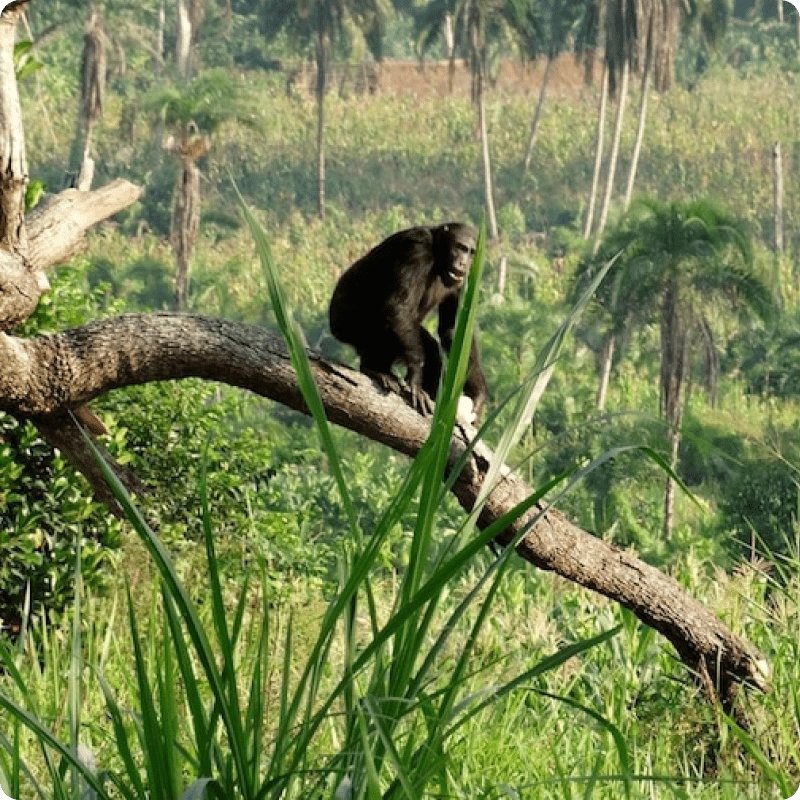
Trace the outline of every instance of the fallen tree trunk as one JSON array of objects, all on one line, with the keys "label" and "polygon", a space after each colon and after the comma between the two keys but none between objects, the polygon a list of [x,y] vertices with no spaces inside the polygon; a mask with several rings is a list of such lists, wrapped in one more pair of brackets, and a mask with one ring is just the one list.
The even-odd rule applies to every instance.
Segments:
[{"label": "fallen tree trunk", "polygon": [[[0,333],[0,410],[43,424],[115,388],[153,381],[198,377],[241,387],[308,413],[282,339],[258,327],[211,318],[173,314],[133,314],[88,324],[80,328],[26,341]],[[677,582],[626,551],[622,551],[575,526],[557,510],[539,505],[518,519],[497,538],[501,544],[509,544],[524,531],[516,546],[518,554],[529,562],[621,603],[671,642],[684,662],[701,676],[706,692],[730,704],[735,687],[744,681],[765,690],[767,667],[762,657],[683,590]],[[429,434],[429,419],[419,415],[397,395],[381,393],[367,376],[310,353],[312,368],[329,420],[413,457],[420,449]],[[504,470],[481,510],[478,526],[485,528],[531,495],[533,490],[511,470]],[[464,508],[472,509],[481,490],[493,453],[481,442],[476,443],[452,488]],[[452,463],[470,448],[471,429],[459,429],[453,442]]]}]

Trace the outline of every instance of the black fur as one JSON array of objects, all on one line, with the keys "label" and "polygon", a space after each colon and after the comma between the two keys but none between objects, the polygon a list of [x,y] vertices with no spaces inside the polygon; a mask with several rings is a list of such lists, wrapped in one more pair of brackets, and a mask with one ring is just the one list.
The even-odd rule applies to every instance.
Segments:
[{"label": "black fur", "polygon": [[[353,264],[339,279],[330,304],[329,315],[331,332],[339,340],[354,346],[360,357],[360,369],[386,388],[398,389],[400,385],[391,370],[396,362],[405,363],[412,404],[420,413],[431,413],[442,370],[441,346],[449,353],[453,338],[459,295],[475,249],[476,233],[470,226],[454,222],[434,227],[426,226],[415,227],[393,234]],[[465,394],[472,399],[476,420],[485,401],[487,390],[476,341],[473,337]],[[438,307],[438,340],[422,326],[424,319]]]}]

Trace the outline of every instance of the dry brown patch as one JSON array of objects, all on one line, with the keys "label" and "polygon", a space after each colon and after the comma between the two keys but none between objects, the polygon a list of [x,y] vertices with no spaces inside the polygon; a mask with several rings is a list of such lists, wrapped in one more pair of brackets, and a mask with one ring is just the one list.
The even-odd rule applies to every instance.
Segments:
[{"label": "dry brown patch", "polygon": [[[471,89],[471,70],[461,59],[453,64],[449,61],[387,60],[380,63],[340,64],[333,67],[330,82],[341,95],[381,94],[387,96],[413,95],[422,98],[436,98],[450,95],[469,96]],[[492,91],[517,96],[538,96],[546,66],[546,59],[540,59],[535,62],[523,62],[518,59],[506,59],[501,62],[496,76],[492,82]],[[588,90],[586,66],[570,54],[563,54],[556,59],[548,86],[548,96],[560,99],[576,99]],[[287,76],[287,87],[304,88],[310,92],[315,90],[316,70],[313,64],[307,63],[298,67]],[[595,67],[595,75],[599,75],[599,68]]]},{"label": "dry brown patch", "polygon": [[[378,92],[389,95],[412,94],[421,97],[443,97],[449,94],[468,95],[471,91],[471,75],[469,67],[462,61],[456,62],[452,71],[449,61],[429,61],[421,63],[416,60],[410,61],[390,60],[377,65]],[[493,90],[517,96],[539,95],[546,64],[544,59],[524,63],[517,59],[507,59],[501,62],[499,71],[493,85]],[[548,86],[548,96],[572,100],[581,95],[586,86],[585,66],[570,54],[565,54],[556,59]]]}]

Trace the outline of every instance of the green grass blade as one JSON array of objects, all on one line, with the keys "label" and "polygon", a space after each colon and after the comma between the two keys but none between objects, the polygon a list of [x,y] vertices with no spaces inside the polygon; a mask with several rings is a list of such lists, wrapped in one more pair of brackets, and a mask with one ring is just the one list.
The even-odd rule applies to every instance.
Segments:
[{"label": "green grass blade", "polygon": [[555,670],[571,659],[599,645],[617,635],[622,628],[618,625],[593,637],[568,645],[560,649],[555,653],[542,659],[535,665],[500,687],[493,687],[488,691],[485,699],[474,705],[454,722],[452,729],[447,733],[448,737],[469,720],[493,703],[512,692],[525,687],[526,682],[547,672]]},{"label": "green grass blade", "polygon": [[478,500],[471,514],[476,518],[488,494],[494,486],[501,467],[505,464],[512,449],[518,442],[525,431],[529,428],[531,419],[547,386],[568,335],[589,303],[599,285],[618,256],[615,256],[596,274],[562,323],[539,353],[537,359],[529,377],[525,382],[525,389],[518,393],[511,420],[502,435],[500,441],[494,451],[494,458],[487,471]]},{"label": "green grass blade", "polygon": [[782,798],[794,798],[796,793],[786,776],[772,766],[769,759],[748,735],[731,717],[724,715],[724,719],[727,726],[736,738],[761,769],[768,780],[778,787]]},{"label": "green grass blade", "polygon": [[342,470],[340,460],[332,438],[323,403],[314,380],[303,338],[293,318],[280,283],[269,243],[264,230],[247,206],[238,190],[234,185],[244,217],[255,242],[266,280],[268,291],[280,330],[286,341],[302,395],[316,424],[353,533],[358,534],[357,518]]},{"label": "green grass blade", "polygon": [[[222,702],[231,709],[230,716],[236,727],[237,749],[242,752],[245,765],[252,766],[252,759],[248,759],[247,730],[242,724],[239,711],[241,707],[235,665],[235,650],[246,605],[249,581],[245,579],[230,629],[228,623],[228,611],[225,604],[219,572],[208,500],[207,482],[208,444],[207,440],[202,463],[200,488],[203,528],[207,570],[209,579],[213,623],[222,657],[221,680],[226,692],[224,698],[217,698],[217,709]],[[243,791],[248,796],[254,791],[256,784],[251,781],[252,769],[247,769],[239,777],[249,788]],[[202,757],[204,764],[201,774],[210,775],[210,754],[204,753]],[[174,635],[179,638],[180,634],[176,629]],[[203,742],[205,738],[195,740]],[[217,717],[212,715],[212,722]]]},{"label": "green grass blade", "polygon": [[[169,593],[175,602],[215,699],[226,729],[226,734],[238,775],[245,777],[247,770],[246,753],[241,746],[244,740],[238,709],[232,709],[226,701],[226,695],[222,678],[216,666],[216,658],[194,605],[179,578],[167,550],[142,517],[132,500],[127,490],[113,473],[89,438],[84,438],[112,492],[153,559]],[[242,786],[244,800],[251,800],[247,787]]]},{"label": "green grass blade", "polygon": [[[120,756],[128,779],[132,785],[132,792],[128,789],[129,797],[141,798],[146,796],[145,787],[134,759],[127,730],[123,716],[110,685],[102,675],[98,675],[97,678],[106,702],[106,710],[111,720],[115,737],[116,753]],[[118,788],[122,790],[123,786],[118,782]]]},{"label": "green grass blade", "polygon": [[134,652],[134,670],[138,691],[140,722],[140,743],[143,751],[149,794],[156,800],[169,800],[171,793],[169,779],[171,775],[169,751],[173,742],[164,740],[158,713],[148,675],[147,659],[144,657],[132,598],[128,595],[129,624]]},{"label": "green grass blade", "polygon": [[[382,750],[386,752],[391,766],[396,776],[396,780],[402,788],[407,798],[413,798],[417,796],[411,777],[402,757],[396,748],[393,732],[393,727],[397,720],[390,720],[390,724],[386,725],[386,716],[381,709],[376,707],[373,698],[367,697],[364,701],[364,706],[369,715],[370,721],[382,744]],[[371,758],[368,762],[370,768],[368,772],[370,781],[376,785],[380,785],[377,771]],[[368,738],[365,730],[363,735]]]},{"label": "green grass blade", "polygon": [[12,741],[6,736],[4,731],[0,731],[0,744],[10,755],[10,763],[6,762],[5,758],[0,757],[0,774],[8,791],[8,795],[13,798],[18,798],[22,797],[20,789],[21,785],[20,777],[23,773],[41,800],[47,800],[49,793],[46,795],[44,790],[34,774],[21,757],[20,735],[20,721],[15,716],[13,723]]},{"label": "green grass blade", "polygon": [[611,734],[621,766],[621,775],[625,791],[625,797],[631,798],[632,773],[627,746],[625,739],[618,727],[598,712],[568,697],[561,695],[556,695],[543,691],[534,689],[537,693],[567,704],[591,717],[606,730]]},{"label": "green grass blade", "polygon": [[[36,707],[35,699],[28,689],[27,682],[23,677],[11,653],[7,648],[2,638],[0,638],[0,657],[7,673],[18,690],[30,707],[30,711],[26,711],[24,717],[14,713],[13,708],[21,708],[10,698],[0,694],[0,705],[8,702],[7,708],[13,716],[36,734],[39,728],[32,728],[29,723],[32,719],[39,725],[44,724],[39,722],[41,718]],[[65,789],[59,773],[59,769],[53,760],[51,750],[46,746],[46,741],[37,735],[41,746],[42,755],[47,771],[53,782],[53,790],[58,799],[65,795]],[[55,647],[51,647],[46,650],[45,656],[54,657]],[[66,760],[76,760],[73,755]],[[33,663],[38,667],[38,659]],[[80,769],[85,769],[81,762]],[[41,680],[41,675],[36,676]]]},{"label": "green grass blade", "polygon": [[252,786],[257,787],[259,780],[259,770],[263,753],[266,749],[266,743],[264,737],[265,726],[264,721],[264,700],[268,691],[267,681],[268,645],[269,629],[268,625],[269,613],[265,610],[264,621],[259,634],[248,694],[249,698],[245,715],[245,729],[248,733],[249,739],[249,746],[248,757],[251,768],[248,778]]},{"label": "green grass blade", "polygon": [[[429,438],[415,460],[418,465],[427,464],[422,478],[419,507],[407,565],[403,575],[401,591],[401,606],[407,605],[418,591],[430,569],[434,525],[441,502],[441,490],[450,450],[458,400],[467,372],[477,305],[477,294],[484,261],[485,228],[482,224],[478,237],[475,254],[462,296],[456,322],[454,338],[434,412]],[[430,603],[424,615],[398,628],[395,640],[389,692],[400,697],[409,683],[421,642],[425,639],[435,611],[437,594],[429,597]]]},{"label": "green grass blade", "polygon": [[[68,683],[68,696],[70,744],[74,753],[78,756],[80,741],[79,742],[81,711],[81,679],[83,670],[82,655],[82,639],[81,635],[82,615],[81,605],[82,597],[81,544],[80,534],[77,534],[74,573],[74,592],[70,667]],[[71,779],[70,784],[73,797],[78,797],[81,789],[80,776],[75,770],[71,770]]]},{"label": "green grass blade", "polygon": [[201,775],[210,775],[212,771],[210,748],[201,745],[215,740],[199,691],[199,685],[181,625],[174,604],[168,599],[168,595],[164,594],[164,611],[170,634],[170,640],[174,649],[178,667],[182,680],[182,684],[192,723],[193,739],[197,744],[198,770]]},{"label": "green grass blade", "polygon": [[[59,753],[67,764],[78,772],[88,785],[104,800],[111,800],[104,786],[97,776],[80,761],[71,750],[70,746],[64,744],[50,731],[49,726],[43,723],[34,715],[0,692],[0,706],[29,729],[36,737],[43,746]],[[58,768],[52,767],[50,771],[52,776],[58,774]],[[58,790],[62,782],[54,780],[54,789]]]},{"label": "green grass blade", "polygon": [[[161,736],[167,759],[167,778],[170,782],[171,796],[176,797],[181,792],[183,766],[178,758],[179,726],[179,718],[176,700],[178,692],[175,670],[174,642],[172,640],[173,629],[166,617],[162,622],[160,647],[161,651],[161,668],[157,670],[157,682],[159,706],[161,722]],[[162,606],[166,609],[172,605],[172,599],[165,590],[162,582]],[[198,749],[203,743],[201,739],[198,743]],[[193,766],[197,768],[196,758]],[[176,614],[172,611],[173,619]]]}]

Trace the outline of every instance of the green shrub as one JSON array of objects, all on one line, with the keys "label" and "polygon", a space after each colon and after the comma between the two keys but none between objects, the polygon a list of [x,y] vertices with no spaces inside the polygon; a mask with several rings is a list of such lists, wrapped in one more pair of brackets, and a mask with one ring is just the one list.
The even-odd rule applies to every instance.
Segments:
[{"label": "green shrub", "polygon": [[28,595],[32,614],[61,612],[72,603],[76,548],[81,545],[83,582],[94,589],[102,587],[107,576],[106,568],[120,542],[121,523],[109,514],[107,509],[92,500],[85,482],[63,458],[41,439],[32,424],[20,425],[10,417],[0,415],[0,628],[14,632],[19,629]]},{"label": "green shrub", "polygon": [[736,536],[728,545],[737,555],[750,556],[752,548],[762,554],[785,553],[791,532],[798,521],[798,504],[800,500],[800,479],[795,468],[776,458],[760,458],[745,462],[727,485],[722,485],[723,495],[720,506],[724,519]]},{"label": "green shrub", "polygon": [[680,444],[678,472],[682,480],[690,487],[702,486],[715,490],[725,485],[740,468],[741,459],[745,457],[746,443],[741,431],[731,430],[725,426],[711,423],[693,414],[687,414],[682,427],[682,438]]},{"label": "green shrub", "polygon": [[[62,612],[72,601],[76,548],[81,545],[83,583],[94,588],[102,588],[108,573],[107,566],[120,542],[121,523],[110,515],[107,509],[95,502],[85,481],[66,460],[46,443],[31,424],[19,424],[11,417],[0,414],[0,628],[15,631],[22,620],[28,594],[31,614]],[[88,261],[80,257],[53,275],[51,292],[43,295],[35,312],[16,333],[32,335],[78,325],[96,316],[105,305],[106,286],[100,285],[90,290],[87,279]]]},{"label": "green shrub", "polygon": [[798,365],[797,350],[800,343],[800,321],[795,311],[784,315],[773,329],[753,331],[743,330],[737,333],[728,344],[722,365],[727,372],[737,370],[743,375],[748,393],[781,398],[800,396],[800,369]]}]

